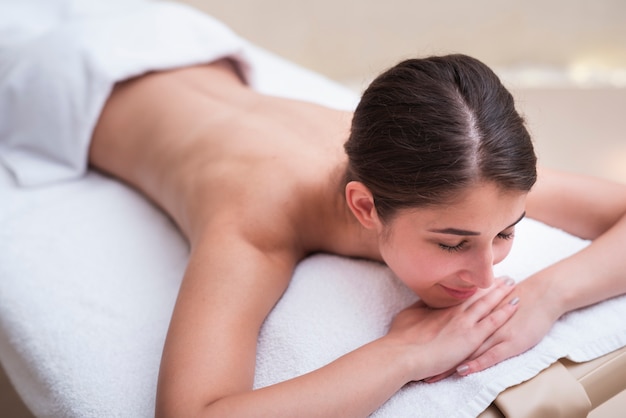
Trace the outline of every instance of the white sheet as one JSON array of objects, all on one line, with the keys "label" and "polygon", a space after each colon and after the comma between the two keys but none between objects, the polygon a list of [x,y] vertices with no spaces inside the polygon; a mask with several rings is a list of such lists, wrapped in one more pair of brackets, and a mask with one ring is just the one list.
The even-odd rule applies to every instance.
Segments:
[{"label": "white sheet", "polygon": [[[9,170],[0,169],[0,361],[28,406],[39,416],[92,417],[148,417],[154,414],[155,387],[162,345],[178,287],[187,258],[187,246],[168,218],[134,191],[93,171],[76,180],[38,188],[18,188]],[[255,386],[260,387],[318,367],[355,347],[383,334],[394,314],[415,299],[382,265],[319,254],[300,263],[291,285],[266,322],[260,337]],[[535,349],[484,372],[464,378],[453,378],[433,385],[409,384],[374,415],[394,417],[476,416],[504,388],[529,378],[558,358],[567,355],[577,362],[594,358],[626,344],[626,302],[624,296],[566,316]],[[354,94],[321,77],[243,42],[246,56],[254,69],[256,88],[268,93],[312,100],[336,107],[349,108],[355,105]],[[497,269],[521,280],[533,271],[584,246],[584,242],[529,220],[519,225],[518,241],[510,258]],[[26,107],[19,116],[27,121],[37,117]],[[166,37],[177,38],[174,31]]]}]

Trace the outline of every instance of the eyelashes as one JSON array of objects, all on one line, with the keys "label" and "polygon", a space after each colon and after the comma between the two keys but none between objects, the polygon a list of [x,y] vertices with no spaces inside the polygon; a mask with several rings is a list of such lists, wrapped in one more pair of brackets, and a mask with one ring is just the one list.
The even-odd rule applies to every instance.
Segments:
[{"label": "eyelashes", "polygon": [[509,240],[514,238],[514,232],[511,232],[507,233],[499,233],[497,236],[497,238],[505,240]]},{"label": "eyelashes", "polygon": [[[443,244],[438,244],[441,249],[445,251],[453,253],[460,251],[464,249],[468,243],[468,240],[464,240],[455,246],[451,246]],[[508,233],[499,233],[496,237],[503,240],[510,240],[514,238],[514,232],[510,232]]]},{"label": "eyelashes", "polygon": [[443,244],[438,244],[440,248],[448,252],[457,252],[463,249],[467,243],[467,241],[465,240],[454,246],[450,246]]}]

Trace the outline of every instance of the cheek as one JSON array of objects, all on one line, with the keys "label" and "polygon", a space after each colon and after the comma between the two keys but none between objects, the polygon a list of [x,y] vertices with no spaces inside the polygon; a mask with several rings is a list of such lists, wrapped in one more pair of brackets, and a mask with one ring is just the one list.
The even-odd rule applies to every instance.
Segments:
[{"label": "cheek", "polygon": [[394,254],[390,258],[387,263],[389,267],[402,282],[419,295],[425,290],[430,288],[454,274],[460,269],[456,262],[459,257],[451,257],[443,252],[440,254],[436,251],[423,251],[414,256]]}]

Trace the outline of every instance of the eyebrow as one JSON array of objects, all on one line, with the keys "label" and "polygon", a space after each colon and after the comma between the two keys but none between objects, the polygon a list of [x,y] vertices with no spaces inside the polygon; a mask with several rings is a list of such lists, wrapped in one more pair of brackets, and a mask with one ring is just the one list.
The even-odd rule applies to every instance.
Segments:
[{"label": "eyebrow", "polygon": [[[441,229],[432,229],[427,231],[437,233],[454,235],[465,236],[476,236],[481,235],[480,232],[466,230],[454,228],[445,228]],[[510,225],[503,229],[508,229],[514,226],[522,220],[526,216],[526,212],[523,212],[521,216],[514,222]]]}]

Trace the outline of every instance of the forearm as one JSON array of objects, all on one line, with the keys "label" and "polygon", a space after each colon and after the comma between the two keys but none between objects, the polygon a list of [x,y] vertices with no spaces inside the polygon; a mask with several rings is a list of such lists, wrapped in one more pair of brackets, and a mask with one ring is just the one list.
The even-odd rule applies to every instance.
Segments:
[{"label": "forearm", "polygon": [[545,293],[554,303],[560,315],[572,310],[593,304],[621,294],[626,293],[626,255],[623,250],[626,246],[626,215],[613,226],[603,234],[594,240],[589,246],[577,253],[541,271],[529,279],[535,281],[546,281]]},{"label": "forearm", "polygon": [[[279,257],[271,257],[245,243],[241,242],[222,247],[208,246],[213,252],[196,251],[192,256],[180,290],[163,353],[157,398],[157,417],[195,416],[367,416],[408,382],[436,375],[455,366],[473,352],[514,314],[518,305],[508,303],[496,309],[514,288],[502,280],[476,300],[445,309],[430,309],[423,304],[417,303],[401,311],[394,319],[386,335],[347,354],[327,365],[305,375],[258,390],[251,390],[254,373],[254,361],[258,329],[284,286],[283,279],[268,279],[286,274],[289,269]],[[229,242],[226,238],[233,235],[215,233],[212,239]],[[235,271],[227,280],[219,280],[229,271]],[[248,260],[247,264],[233,262],[241,259]]]},{"label": "forearm", "polygon": [[227,416],[253,415],[286,416],[364,416],[369,414],[396,392],[406,383],[440,374],[456,366],[485,342],[494,332],[505,324],[517,310],[516,303],[508,303],[498,307],[510,294],[514,287],[504,281],[500,281],[480,298],[447,309],[431,309],[419,302],[400,312],[394,319],[387,335],[348,354],[320,369],[298,378],[253,392],[225,397],[214,402],[206,408],[206,415]]},{"label": "forearm", "polygon": [[405,384],[413,379],[407,350],[399,345],[390,343],[382,338],[349,353],[322,368],[293,379],[260,389],[226,397],[213,402],[204,409],[202,416],[238,417],[242,416],[303,417],[353,416],[358,417],[369,415],[396,392]]}]

